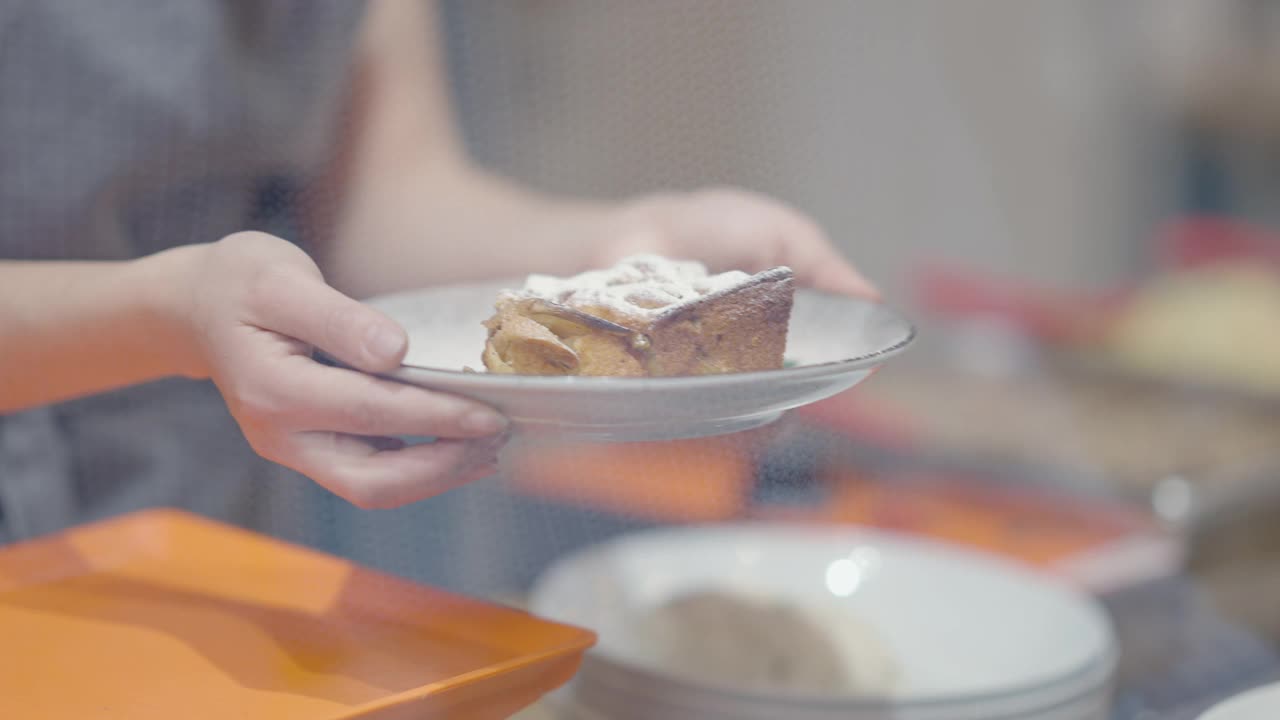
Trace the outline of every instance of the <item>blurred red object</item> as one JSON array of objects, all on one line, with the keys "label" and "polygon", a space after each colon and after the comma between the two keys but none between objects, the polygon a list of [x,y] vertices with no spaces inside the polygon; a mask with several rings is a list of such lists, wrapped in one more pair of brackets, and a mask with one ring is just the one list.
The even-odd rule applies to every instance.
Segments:
[{"label": "blurred red object", "polygon": [[912,282],[916,304],[929,313],[950,320],[980,319],[997,321],[1032,338],[1057,344],[1087,341],[1100,333],[1099,319],[1107,316],[1110,310],[1126,299],[1128,292],[1089,294],[1047,289],[1014,280],[987,276],[934,262],[923,264],[913,272]]},{"label": "blurred red object", "polygon": [[1272,265],[1280,270],[1280,234],[1264,228],[1234,219],[1209,217],[1194,217],[1172,222],[1156,235],[1157,260],[1164,267],[1171,269],[1190,269],[1225,261],[1252,261]]},{"label": "blurred red object", "polygon": [[868,441],[879,447],[904,451],[914,446],[918,440],[918,426],[913,417],[893,404],[869,400],[855,388],[825,400],[797,409],[796,415],[806,421],[835,433]]},{"label": "blurred red object", "polygon": [[[1073,345],[1091,342],[1107,331],[1109,319],[1139,290],[1140,284],[1091,293],[1047,288],[1012,279],[994,277],[934,261],[922,262],[912,273],[911,282],[916,304],[926,312],[951,320],[996,320],[1038,341],[1055,345]],[[1153,235],[1154,272],[1191,270],[1222,262],[1255,262],[1280,269],[1280,233],[1231,218],[1192,217],[1174,220]]]}]

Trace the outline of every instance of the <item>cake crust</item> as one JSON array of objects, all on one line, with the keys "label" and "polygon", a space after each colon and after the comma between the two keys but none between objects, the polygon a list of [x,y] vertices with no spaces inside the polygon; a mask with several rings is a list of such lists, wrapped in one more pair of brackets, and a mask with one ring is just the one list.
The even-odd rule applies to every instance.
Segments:
[{"label": "cake crust", "polygon": [[782,366],[794,292],[792,270],[781,266],[758,274],[728,273],[711,276],[698,263],[676,263],[650,255],[626,259],[613,269],[566,279],[532,276],[523,291],[504,291],[497,300],[495,314],[484,323],[489,333],[482,359],[489,372],[514,374],[655,377],[697,375],[776,369]]}]

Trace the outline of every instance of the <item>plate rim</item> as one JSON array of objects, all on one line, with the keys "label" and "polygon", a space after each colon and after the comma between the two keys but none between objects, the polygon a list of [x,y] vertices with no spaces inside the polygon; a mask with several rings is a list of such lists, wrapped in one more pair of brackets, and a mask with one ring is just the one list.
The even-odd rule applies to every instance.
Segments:
[{"label": "plate rim", "polygon": [[[811,364],[767,370],[692,376],[627,378],[608,376],[551,376],[494,374],[425,366],[405,363],[381,376],[406,382],[429,382],[433,379],[457,388],[527,389],[560,390],[571,388],[576,392],[601,392],[671,390],[686,390],[695,387],[713,387],[784,379],[811,379],[874,368],[888,359],[904,352],[918,337],[918,327],[901,312],[886,303],[853,296],[840,295],[810,288],[798,288],[798,293],[866,305],[885,315],[903,328],[903,336],[890,345],[859,356]],[[515,280],[443,285],[376,296],[363,302],[389,315],[387,304],[407,301],[426,292],[500,287]],[[331,361],[340,362],[326,351],[316,350]]]}]

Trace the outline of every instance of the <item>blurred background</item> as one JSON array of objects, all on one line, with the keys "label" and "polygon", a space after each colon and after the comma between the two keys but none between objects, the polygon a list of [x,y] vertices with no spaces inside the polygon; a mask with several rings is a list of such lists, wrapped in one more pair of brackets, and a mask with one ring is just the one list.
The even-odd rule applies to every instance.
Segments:
[{"label": "blurred background", "polygon": [[[566,552],[630,530],[674,523],[781,517],[890,527],[1017,556],[1074,579],[1106,598],[1126,641],[1126,717],[1186,717],[1213,699],[1273,676],[1280,624],[1280,422],[1280,298],[1277,184],[1280,180],[1280,4],[1256,0],[1015,1],[771,1],[455,0],[444,4],[455,95],[471,148],[482,163],[542,188],[603,197],[729,183],[774,194],[814,215],[837,242],[922,328],[922,342],[909,356],[849,394],[796,414],[766,434],[662,445],[516,448],[503,475],[415,507],[371,518],[301,485],[317,507],[308,540],[366,562],[462,591],[516,602],[549,563]],[[421,552],[433,542],[448,543],[448,556]]]},{"label": "blurred background", "polygon": [[254,508],[219,508],[246,524],[433,585],[521,606],[543,571],[565,554],[631,531],[674,525],[771,518],[886,528],[1006,555],[1059,575],[1098,596],[1111,613],[1123,649],[1116,718],[1187,720],[1221,697],[1280,676],[1280,150],[1280,3],[1267,0],[804,0],[444,0],[445,29],[454,96],[470,149],[482,164],[545,190],[611,198],[665,189],[734,184],[780,197],[816,218],[836,242],[922,330],[914,349],[850,393],[794,413],[772,428],[735,436],[650,445],[518,444],[505,453],[503,474],[413,506],[379,513],[360,511],[297,476],[269,485]]},{"label": "blurred background", "polygon": [[815,215],[849,254],[899,298],[913,261],[937,256],[1062,286],[1106,286],[1139,269],[1144,235],[1179,203],[1178,119],[1153,63],[1158,36],[1150,24],[1170,12],[1153,3],[1056,3],[816,2],[800,5],[722,0],[692,3],[540,2],[452,3],[450,12],[458,95],[474,149],[482,161],[534,183],[564,191],[612,196],[658,187],[734,183],[776,194]]}]

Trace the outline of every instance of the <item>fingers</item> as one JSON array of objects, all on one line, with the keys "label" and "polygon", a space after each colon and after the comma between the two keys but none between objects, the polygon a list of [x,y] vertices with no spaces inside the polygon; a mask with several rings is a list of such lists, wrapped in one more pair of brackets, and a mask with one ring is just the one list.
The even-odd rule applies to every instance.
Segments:
[{"label": "fingers", "polygon": [[252,305],[255,324],[278,332],[324,350],[343,362],[366,372],[386,372],[399,366],[407,350],[408,338],[403,328],[382,313],[347,297],[325,284],[321,278],[288,268],[264,271],[255,280]]},{"label": "fingers", "polygon": [[256,389],[239,391],[239,410],[252,424],[298,431],[329,431],[369,437],[408,435],[466,439],[491,436],[504,431],[508,423],[502,415],[490,407],[461,397],[436,392],[343,369],[323,366],[304,356],[294,356],[279,360]]},{"label": "fingers", "polygon": [[683,196],[647,198],[639,203],[641,221],[633,231],[614,242],[625,251],[653,247],[701,260],[714,270],[720,271],[732,269],[758,271],[784,264],[792,268],[798,283],[828,292],[879,300],[879,291],[839,253],[822,230],[802,213],[778,201],[758,194],[731,189],[713,188]]},{"label": "fingers", "polygon": [[796,213],[789,212],[783,223],[781,242],[783,246],[781,254],[785,261],[794,270],[798,282],[815,289],[842,295],[850,295],[875,300],[881,299],[880,291],[839,253],[824,232],[814,223]]},{"label": "fingers", "polygon": [[499,437],[471,441],[443,440],[428,444],[390,449],[347,436],[330,433],[305,433],[290,436],[285,440],[286,446],[277,461],[305,475],[358,507],[372,509],[397,507],[437,495],[469,482],[491,476],[497,472],[497,455],[505,438]]},{"label": "fingers", "polygon": [[[322,366],[303,354],[273,359],[267,367],[245,374],[255,379],[252,384],[220,385],[254,450],[266,458],[297,471],[364,509],[394,507],[429,497],[496,472],[496,454],[506,440],[506,420],[493,409],[473,401],[367,375],[356,371]],[[436,436],[436,442],[409,446],[393,436]]]}]

